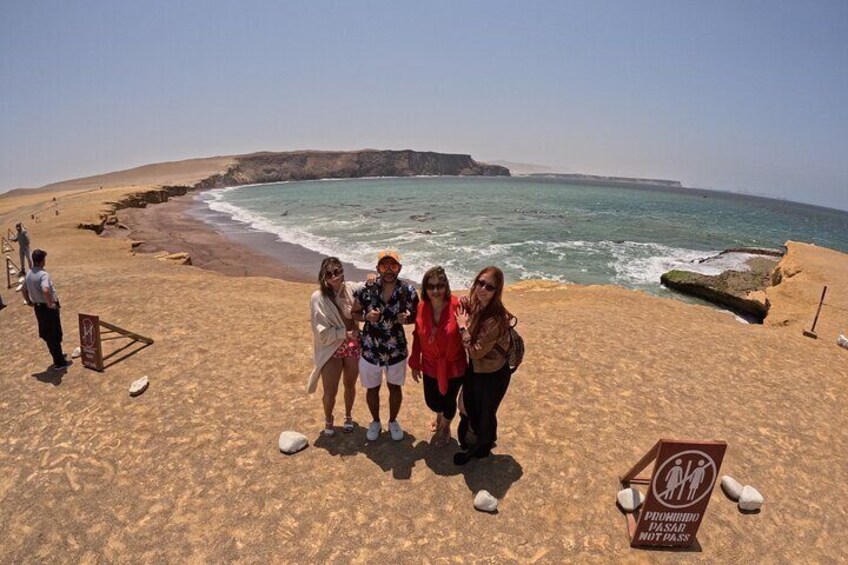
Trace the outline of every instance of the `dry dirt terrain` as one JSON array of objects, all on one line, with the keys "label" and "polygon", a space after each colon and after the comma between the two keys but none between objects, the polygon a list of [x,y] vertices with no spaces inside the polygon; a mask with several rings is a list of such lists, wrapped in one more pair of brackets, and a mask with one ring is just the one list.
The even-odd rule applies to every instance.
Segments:
[{"label": "dry dirt terrain", "polygon": [[[35,247],[44,248],[61,302],[67,352],[78,344],[77,313],[90,313],[156,341],[98,374],[77,362],[62,376],[49,371],[50,357],[37,335],[33,313],[12,290],[1,290],[8,307],[0,315],[0,562],[138,563],[399,562],[565,562],[668,563],[837,562],[845,559],[848,440],[848,352],[834,343],[848,325],[848,255],[790,242],[781,284],[768,290],[772,309],[764,325],[746,325],[718,310],[613,287],[521,284],[506,292],[505,303],[519,318],[528,353],[501,407],[499,441],[492,457],[458,468],[450,460],[457,447],[432,448],[421,388],[408,378],[401,418],[407,432],[406,440],[366,442],[364,428],[332,438],[319,437],[323,419],[319,398],[303,391],[312,364],[308,301],[315,285],[272,278],[228,276],[131,252],[131,239],[99,236],[76,225],[94,220],[121,196],[166,182],[155,168],[129,184],[106,176],[0,198],[1,232],[23,219]],[[723,440],[729,444],[721,471],[757,488],[767,500],[760,514],[744,515],[716,487],[694,551],[680,552],[630,549],[623,516],[614,504],[619,478],[661,437]],[[278,452],[277,435],[290,428],[308,435],[311,446],[292,457]],[[170,170],[166,175],[185,183],[223,170],[226,160],[188,171]],[[814,341],[801,335],[813,315],[823,283],[830,287]],[[498,514],[475,512],[471,501],[480,488],[501,500]],[[151,387],[137,399],[128,396],[128,384],[146,374]],[[361,389],[353,412],[361,427],[369,421]]]}]

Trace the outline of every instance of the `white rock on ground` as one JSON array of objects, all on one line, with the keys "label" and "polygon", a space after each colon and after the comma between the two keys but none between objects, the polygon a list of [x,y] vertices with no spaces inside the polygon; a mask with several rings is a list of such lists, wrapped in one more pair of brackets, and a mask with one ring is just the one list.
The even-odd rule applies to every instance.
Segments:
[{"label": "white rock on ground", "polygon": [[728,475],[724,475],[721,479],[721,485],[725,493],[734,501],[738,501],[743,491],[743,486],[737,481]]},{"label": "white rock on ground", "polygon": [[764,501],[763,496],[752,486],[747,485],[743,487],[739,502],[739,509],[746,511],[755,511],[760,509]]},{"label": "white rock on ground", "polygon": [[848,337],[842,334],[840,334],[837,339],[837,344],[841,347],[848,349]]},{"label": "white rock on ground", "polygon": [[620,490],[617,495],[617,500],[620,506],[627,512],[634,512],[644,501],[644,497],[640,491],[633,487]]},{"label": "white rock on ground", "polygon": [[81,355],[81,349],[80,347],[76,347],[73,351],[71,355],[72,358],[79,358]]},{"label": "white rock on ground", "polygon": [[149,380],[147,376],[145,376],[135,381],[130,385],[129,390],[130,396],[136,397],[141,394],[148,388],[149,384]]},{"label": "white rock on ground", "polygon": [[498,507],[498,500],[486,490],[481,490],[476,495],[474,499],[474,507],[478,510],[486,512],[495,512]]},{"label": "white rock on ground", "polygon": [[15,292],[20,292],[23,286],[23,283],[21,283],[17,285],[15,289]]},{"label": "white rock on ground", "polygon": [[292,431],[283,431],[280,435],[278,444],[281,452],[288,454],[293,454],[302,450],[308,446],[308,439],[302,434]]}]

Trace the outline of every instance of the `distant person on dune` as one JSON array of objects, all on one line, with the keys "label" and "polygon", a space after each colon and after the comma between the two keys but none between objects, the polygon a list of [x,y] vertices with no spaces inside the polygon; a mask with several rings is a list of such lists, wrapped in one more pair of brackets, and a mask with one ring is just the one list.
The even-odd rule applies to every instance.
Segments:
[{"label": "distant person on dune", "polygon": [[311,298],[311,319],[313,334],[314,367],[307,386],[308,392],[314,392],[320,375],[323,386],[323,405],[325,417],[324,435],[334,436],[334,409],[340,381],[343,373],[345,417],[342,429],[346,434],[354,430],[352,410],[356,392],[356,380],[359,372],[360,344],[360,327],[351,314],[354,303],[353,294],[361,285],[345,281],[343,264],[337,257],[327,257],[322,262],[318,274],[319,289],[314,292]]},{"label": "distant person on dune", "polygon": [[22,275],[26,274],[27,267],[24,265],[25,261],[29,269],[33,269],[33,264],[30,252],[30,240],[27,231],[20,222],[16,224],[16,232],[11,239],[19,244],[20,274]]},{"label": "distant person on dune", "polygon": [[433,447],[444,447],[449,443],[451,435],[450,427],[457,410],[457,395],[462,385],[467,363],[466,355],[456,314],[460,306],[459,298],[451,293],[447,276],[441,265],[428,270],[423,277],[421,289],[422,302],[419,302],[413,335],[412,353],[408,362],[415,382],[419,382],[423,375],[423,383],[425,403],[436,415],[436,423],[432,443]]},{"label": "distant person on dune", "polygon": [[378,254],[377,270],[380,276],[374,285],[366,285],[355,293],[354,318],[365,321],[361,338],[362,354],[359,364],[360,379],[366,390],[366,400],[373,419],[365,435],[369,442],[377,440],[382,430],[379,395],[384,373],[389,393],[389,420],[388,427],[392,440],[399,441],[403,439],[404,432],[397,418],[402,402],[408,351],[403,325],[414,323],[419,300],[416,290],[410,282],[398,278],[402,267],[397,251],[385,250]]},{"label": "distant person on dune", "polygon": [[[502,303],[504,280],[503,272],[498,267],[490,266],[480,271],[473,283],[467,305],[456,314],[457,323],[463,335],[463,344],[472,363],[463,385],[462,400],[464,411],[461,415],[458,436],[462,451],[454,455],[454,463],[459,466],[468,463],[470,459],[487,457],[497,438],[497,410],[509,387],[511,375],[507,354],[510,343],[509,328],[512,317]],[[468,429],[477,437],[474,445],[468,443]]]}]

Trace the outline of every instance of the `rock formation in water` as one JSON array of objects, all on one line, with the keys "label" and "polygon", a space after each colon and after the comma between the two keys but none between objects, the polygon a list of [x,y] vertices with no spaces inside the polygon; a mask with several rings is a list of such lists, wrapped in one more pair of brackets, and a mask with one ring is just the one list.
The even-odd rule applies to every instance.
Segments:
[{"label": "rock formation in water", "polygon": [[[765,289],[774,284],[774,275],[779,259],[771,254],[772,250],[763,250],[769,252],[747,260],[748,270],[727,270],[718,275],[709,275],[683,270],[673,270],[661,275],[661,283],[668,288],[682,293],[703,299],[736,312],[753,318],[761,323],[769,312],[769,302],[764,293]],[[746,252],[752,252],[751,248],[746,248]]]},{"label": "rock formation in water", "polygon": [[656,187],[678,189],[684,188],[681,182],[675,180],[655,179],[579,174],[551,173],[531,173],[523,176],[534,178],[540,178],[555,179],[564,183],[588,186],[619,187],[625,188],[638,187]]}]

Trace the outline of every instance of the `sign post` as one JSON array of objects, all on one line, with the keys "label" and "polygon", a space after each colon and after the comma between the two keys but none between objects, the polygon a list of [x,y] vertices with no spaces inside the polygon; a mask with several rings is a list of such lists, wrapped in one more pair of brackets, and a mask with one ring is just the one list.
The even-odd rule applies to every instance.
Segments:
[{"label": "sign post", "polygon": [[[621,483],[627,489],[633,484],[648,485],[648,492],[644,502],[635,514],[627,514],[628,530],[632,547],[656,546],[673,547],[688,547],[696,543],[696,535],[702,521],[721,467],[727,444],[720,441],[694,441],[661,439],[637,464],[621,477]],[[656,461],[651,477],[638,476],[652,461]]]}]

